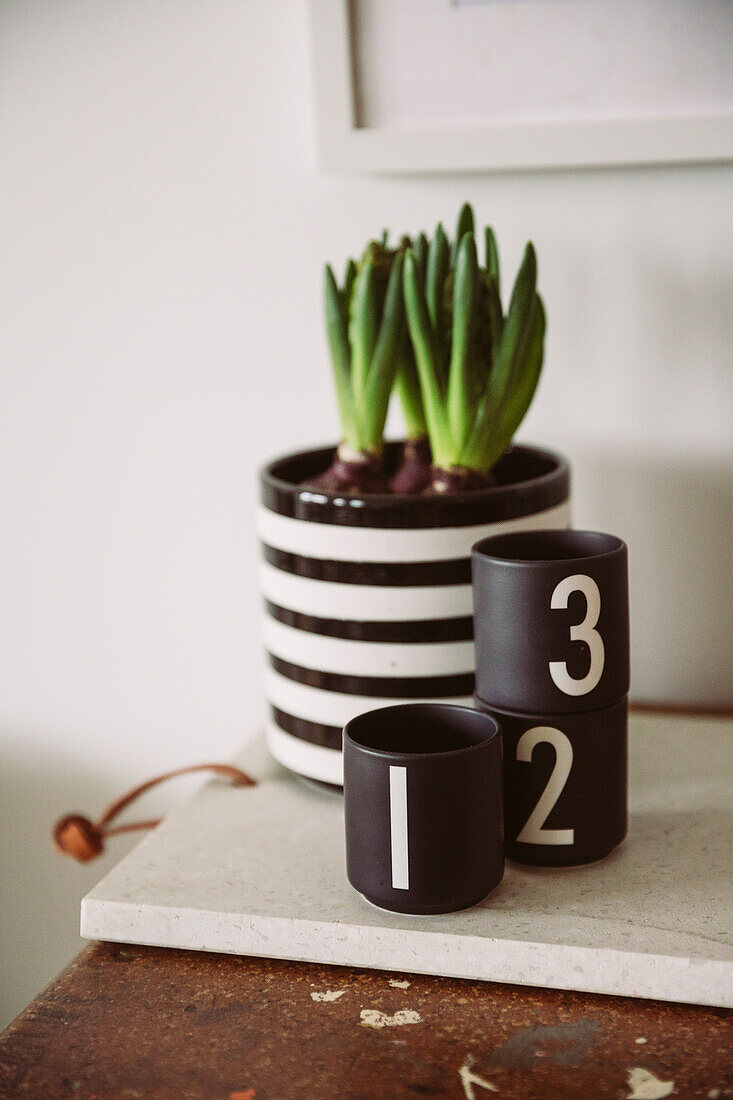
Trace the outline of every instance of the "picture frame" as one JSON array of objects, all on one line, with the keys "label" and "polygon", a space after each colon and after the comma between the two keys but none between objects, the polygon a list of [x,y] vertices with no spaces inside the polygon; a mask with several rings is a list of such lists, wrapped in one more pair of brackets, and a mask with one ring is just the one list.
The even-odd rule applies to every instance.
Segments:
[{"label": "picture frame", "polygon": [[[604,117],[489,118],[478,123],[409,125],[360,125],[357,118],[358,77],[352,25],[352,4],[367,3],[371,0],[310,0],[310,23],[314,73],[318,167],[327,172],[419,173],[459,171],[493,171],[721,161],[733,160],[733,81],[729,101],[712,109],[626,112]],[[424,18],[429,19],[435,0],[424,5]],[[454,7],[468,4],[470,0],[452,0]],[[588,5],[592,0],[571,0],[573,4]],[[523,0],[513,0],[515,5],[529,7]],[[675,0],[679,5],[696,0]],[[440,0],[449,8],[451,0]],[[635,0],[640,5],[650,0]]]}]

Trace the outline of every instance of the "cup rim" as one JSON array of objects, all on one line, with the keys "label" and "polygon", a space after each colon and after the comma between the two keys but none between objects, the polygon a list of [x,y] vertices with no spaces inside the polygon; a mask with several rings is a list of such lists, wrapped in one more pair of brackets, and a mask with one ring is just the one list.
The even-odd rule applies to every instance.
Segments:
[{"label": "cup rim", "polygon": [[[627,551],[627,545],[623,539],[610,533],[586,529],[572,529],[540,529],[512,532],[485,537],[473,545],[471,553],[473,557],[507,567],[520,568],[529,566],[540,567],[570,566],[574,563],[593,562],[615,557]],[[574,555],[548,558],[527,556],[519,557],[515,555],[501,553],[502,545],[518,544],[525,541],[529,544],[543,540],[560,542],[577,539],[579,543],[583,540],[596,540],[605,542],[605,548],[594,552],[589,545],[587,552]]]},{"label": "cup rim", "polygon": [[[343,729],[343,742],[349,741],[357,751],[380,759],[433,760],[452,758],[469,754],[483,749],[500,735],[500,726],[498,721],[491,715],[472,707],[459,704],[430,702],[413,702],[375,708],[361,713],[346,723]],[[428,751],[410,751],[374,748],[356,739],[351,733],[352,727],[364,719],[381,712],[393,715],[397,712],[406,712],[426,709],[444,712],[450,711],[474,717],[477,725],[491,726],[491,733],[475,743],[452,749],[432,752]]]}]

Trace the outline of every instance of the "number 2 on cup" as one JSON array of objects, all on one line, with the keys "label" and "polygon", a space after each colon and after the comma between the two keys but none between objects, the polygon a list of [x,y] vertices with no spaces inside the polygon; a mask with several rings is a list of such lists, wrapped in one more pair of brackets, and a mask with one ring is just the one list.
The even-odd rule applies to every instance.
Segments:
[{"label": "number 2 on cup", "polygon": [[569,777],[573,761],[573,750],[571,742],[563,732],[553,727],[541,726],[524,731],[517,744],[516,757],[518,761],[531,763],[534,750],[537,745],[544,742],[552,745],[555,752],[555,761],[551,775],[535,807],[523,828],[517,837],[517,842],[540,845],[573,845],[575,837],[573,828],[554,829],[545,829],[544,825],[562,792]]},{"label": "number 2 on cup", "polygon": [[596,687],[602,676],[605,660],[605,648],[601,636],[595,628],[599,620],[601,608],[601,595],[597,584],[589,575],[577,574],[565,578],[556,586],[552,594],[550,605],[551,609],[567,609],[570,593],[577,591],[583,592],[586,602],[586,613],[583,621],[570,627],[570,641],[582,641],[588,645],[590,653],[590,666],[586,675],[578,679],[571,677],[565,661],[549,661],[549,669],[552,680],[563,693],[575,697],[587,694]]}]

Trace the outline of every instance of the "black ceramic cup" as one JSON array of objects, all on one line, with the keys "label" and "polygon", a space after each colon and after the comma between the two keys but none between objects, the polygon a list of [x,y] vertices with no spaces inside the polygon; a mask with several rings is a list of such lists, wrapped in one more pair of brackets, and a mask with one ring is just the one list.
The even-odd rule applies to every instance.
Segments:
[{"label": "black ceramic cup", "polygon": [[491,537],[476,543],[472,551],[476,661],[476,694],[492,708],[538,714],[562,714],[605,708],[626,697],[629,687],[628,552],[622,539],[598,532],[563,530],[538,530]]},{"label": "black ceramic cup", "polygon": [[373,904],[391,911],[412,914],[443,913],[467,908],[481,901],[502,880],[504,868],[502,799],[501,735],[497,721],[485,713],[456,705],[421,703],[391,706],[363,713],[345,725],[343,738],[347,873],[350,884]]},{"label": "black ceramic cup", "polygon": [[564,715],[517,714],[497,710],[477,698],[476,705],[501,723],[504,753],[504,794],[506,857],[512,861],[534,865],[563,867],[587,863],[604,858],[624,839],[627,829],[627,699],[600,710]]}]

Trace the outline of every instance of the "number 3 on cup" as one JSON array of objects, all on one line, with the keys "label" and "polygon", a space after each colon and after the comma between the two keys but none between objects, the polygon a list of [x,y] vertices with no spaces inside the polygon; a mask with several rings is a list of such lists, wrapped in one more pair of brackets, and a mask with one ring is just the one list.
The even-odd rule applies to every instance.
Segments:
[{"label": "number 3 on cup", "polygon": [[588,575],[579,574],[565,577],[555,588],[552,594],[550,605],[551,609],[567,609],[570,594],[575,591],[582,592],[586,600],[586,615],[582,622],[570,627],[570,641],[582,641],[588,645],[590,652],[590,666],[586,675],[579,679],[569,676],[566,661],[549,661],[550,675],[556,686],[564,693],[571,696],[581,696],[593,690],[600,681],[603,671],[605,659],[605,651],[602,637],[595,628],[600,616],[601,600],[599,588],[595,581]]}]

